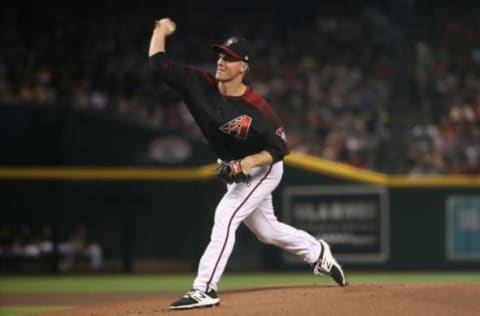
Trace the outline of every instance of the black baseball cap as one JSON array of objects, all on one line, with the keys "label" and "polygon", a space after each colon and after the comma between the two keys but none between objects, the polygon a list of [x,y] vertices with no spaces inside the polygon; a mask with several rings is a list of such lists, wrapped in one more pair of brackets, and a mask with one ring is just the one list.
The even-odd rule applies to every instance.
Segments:
[{"label": "black baseball cap", "polygon": [[211,46],[215,51],[219,52],[234,58],[248,63],[251,62],[251,46],[249,41],[244,38],[237,36],[232,36],[227,38],[223,44],[215,44]]}]

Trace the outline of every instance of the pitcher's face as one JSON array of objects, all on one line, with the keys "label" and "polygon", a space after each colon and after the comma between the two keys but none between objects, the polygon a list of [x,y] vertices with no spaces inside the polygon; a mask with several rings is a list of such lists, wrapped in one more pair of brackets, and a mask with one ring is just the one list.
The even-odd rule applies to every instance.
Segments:
[{"label": "pitcher's face", "polygon": [[233,80],[239,76],[243,76],[248,69],[248,64],[243,61],[222,53],[220,53],[217,62],[217,67],[215,75],[216,79],[221,82],[225,82]]}]

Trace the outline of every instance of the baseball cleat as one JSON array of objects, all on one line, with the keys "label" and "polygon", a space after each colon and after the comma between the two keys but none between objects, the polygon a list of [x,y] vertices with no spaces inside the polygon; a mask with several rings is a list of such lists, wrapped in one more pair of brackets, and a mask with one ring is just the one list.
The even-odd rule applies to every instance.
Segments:
[{"label": "baseball cleat", "polygon": [[174,302],[170,305],[170,309],[189,309],[205,307],[211,307],[218,306],[220,301],[218,297],[216,292],[212,289],[210,292],[206,293],[197,289],[193,289],[188,292],[181,298]]},{"label": "baseball cleat", "polygon": [[330,246],[323,240],[319,239],[320,244],[322,245],[322,249],[318,260],[314,264],[313,273],[316,275],[327,275],[331,276],[338,285],[343,286],[349,285],[348,284],[341,266],[338,263],[333,256],[331,252]]}]

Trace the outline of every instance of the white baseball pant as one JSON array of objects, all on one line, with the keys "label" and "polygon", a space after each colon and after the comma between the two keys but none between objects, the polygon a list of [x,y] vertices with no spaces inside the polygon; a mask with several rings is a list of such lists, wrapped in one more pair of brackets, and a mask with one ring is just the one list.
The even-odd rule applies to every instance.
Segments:
[{"label": "white baseball pant", "polygon": [[296,229],[286,224],[279,222],[274,213],[271,194],[281,181],[283,173],[283,162],[279,161],[271,166],[253,168],[251,172],[252,177],[249,184],[243,183],[236,183],[227,185],[227,191],[217,206],[215,213],[215,218],[210,241],[200,260],[197,274],[192,287],[206,292],[217,289],[217,285],[223,273],[234,246],[236,231],[242,221],[257,237],[261,242],[274,245],[301,257],[308,265],[316,262],[320,253],[320,243],[312,236],[304,231]]}]

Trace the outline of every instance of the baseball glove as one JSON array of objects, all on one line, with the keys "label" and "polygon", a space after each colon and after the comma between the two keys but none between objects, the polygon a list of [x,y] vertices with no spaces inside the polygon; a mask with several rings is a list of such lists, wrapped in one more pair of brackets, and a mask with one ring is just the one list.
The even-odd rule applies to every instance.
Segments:
[{"label": "baseball glove", "polygon": [[220,161],[218,166],[216,172],[217,177],[223,181],[229,184],[234,183],[249,183],[251,176],[244,173],[241,167],[240,160],[233,160],[229,162]]}]

